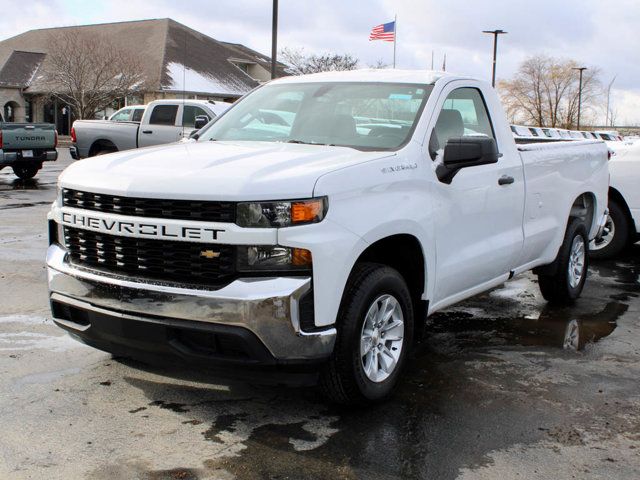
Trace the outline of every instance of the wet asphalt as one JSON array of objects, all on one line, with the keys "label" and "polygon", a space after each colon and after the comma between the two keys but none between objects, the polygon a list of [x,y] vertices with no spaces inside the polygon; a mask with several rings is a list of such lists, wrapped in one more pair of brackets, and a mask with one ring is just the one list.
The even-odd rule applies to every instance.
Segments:
[{"label": "wet asphalt", "polygon": [[196,372],[172,372],[125,361],[77,343],[55,326],[49,317],[44,254],[46,247],[46,213],[55,196],[55,179],[71,160],[64,149],[60,161],[46,166],[33,181],[21,182],[7,169],[0,171],[0,464],[0,479],[325,479],[329,478],[402,479],[639,479],[640,466],[640,246],[635,246],[614,262],[593,263],[583,298],[572,308],[553,308],[542,301],[534,275],[525,274],[497,289],[431,316],[396,396],[385,404],[365,409],[338,408],[325,404],[315,390],[233,383]]}]

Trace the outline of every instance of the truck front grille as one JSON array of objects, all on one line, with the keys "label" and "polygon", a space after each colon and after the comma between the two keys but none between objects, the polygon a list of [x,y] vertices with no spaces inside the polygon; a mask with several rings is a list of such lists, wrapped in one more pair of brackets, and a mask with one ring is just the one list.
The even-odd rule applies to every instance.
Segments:
[{"label": "truck front grille", "polygon": [[[212,288],[219,288],[231,282],[235,276],[235,247],[227,245],[194,243],[175,241],[140,239],[112,235],[68,227],[64,227],[65,242],[71,263],[78,266],[141,279],[188,285],[197,285]],[[218,253],[216,257],[208,252]]]},{"label": "truck front grille", "polygon": [[236,206],[234,202],[214,201],[152,199],[146,198],[116,196],[68,189],[63,189],[62,195],[63,206],[95,211],[131,216],[213,222],[235,222],[235,216]]}]

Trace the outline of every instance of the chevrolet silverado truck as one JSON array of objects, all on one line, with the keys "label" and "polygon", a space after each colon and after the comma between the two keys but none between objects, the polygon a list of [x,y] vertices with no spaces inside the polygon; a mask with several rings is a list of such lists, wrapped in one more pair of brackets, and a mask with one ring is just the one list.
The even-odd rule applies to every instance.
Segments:
[{"label": "chevrolet silverado truck", "polygon": [[14,123],[4,122],[0,115],[0,170],[6,167],[11,167],[15,175],[24,180],[33,178],[42,167],[44,161],[57,161],[58,154],[56,149],[58,140],[57,132],[53,124],[39,123]]},{"label": "chevrolet silverado truck", "polygon": [[116,121],[112,118],[108,120],[76,120],[73,124],[71,134],[72,145],[69,153],[74,160],[110,153],[144,147],[176,142],[189,137],[192,133],[205,125],[211,120],[217,117],[230,107],[230,103],[216,101],[194,100],[157,100],[149,103],[142,115],[141,119],[128,121],[120,120]]},{"label": "chevrolet silverado truck", "polygon": [[378,402],[391,394],[428,314],[500,285],[520,273],[534,269],[545,300],[566,305],[577,300],[587,279],[589,241],[598,237],[606,218],[608,181],[608,149],[601,141],[580,141],[516,145],[497,96],[488,84],[471,78],[436,72],[389,70],[364,70],[282,78],[257,88],[199,134],[197,141],[106,156],[69,166],[59,179],[59,195],[50,212],[47,260],[51,307],[55,322],[83,342],[114,354],[148,361],[222,368],[225,375],[239,375],[246,369],[259,371],[260,377],[290,371],[313,374],[330,400],[342,403]]},{"label": "chevrolet silverado truck", "polygon": [[626,143],[619,141],[606,142],[613,153],[609,166],[611,178],[610,183],[608,208],[610,212],[602,236],[591,244],[591,257],[599,259],[608,259],[615,258],[628,246],[640,240],[640,190],[638,186],[640,182],[640,143]]}]

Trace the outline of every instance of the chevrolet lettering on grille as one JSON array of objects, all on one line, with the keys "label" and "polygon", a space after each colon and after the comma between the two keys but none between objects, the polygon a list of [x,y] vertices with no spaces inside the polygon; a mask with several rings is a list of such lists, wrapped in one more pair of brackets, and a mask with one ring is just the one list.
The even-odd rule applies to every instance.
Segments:
[{"label": "chevrolet lettering on grille", "polygon": [[81,228],[99,232],[125,236],[182,240],[217,240],[220,233],[225,232],[224,229],[190,226],[171,225],[155,223],[151,223],[151,221],[125,221],[103,218],[96,216],[66,212],[62,212],[61,219],[63,224],[67,226]]}]

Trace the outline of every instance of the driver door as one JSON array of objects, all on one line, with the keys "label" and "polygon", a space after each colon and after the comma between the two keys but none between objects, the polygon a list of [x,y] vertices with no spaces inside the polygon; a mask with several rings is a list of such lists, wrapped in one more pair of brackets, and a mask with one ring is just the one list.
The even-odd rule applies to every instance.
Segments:
[{"label": "driver door", "polygon": [[497,163],[460,169],[449,185],[436,179],[434,186],[437,272],[434,296],[434,303],[450,303],[482,289],[489,283],[499,281],[508,275],[522,249],[523,239],[522,223],[524,203],[524,189],[523,166],[517,151],[503,150],[496,135],[481,88],[472,88],[466,84],[456,89],[455,83],[445,90],[439,103],[440,107],[438,119],[430,135],[430,155],[436,164],[440,162],[448,139],[463,136],[487,136],[496,139],[499,152],[503,152]]}]

